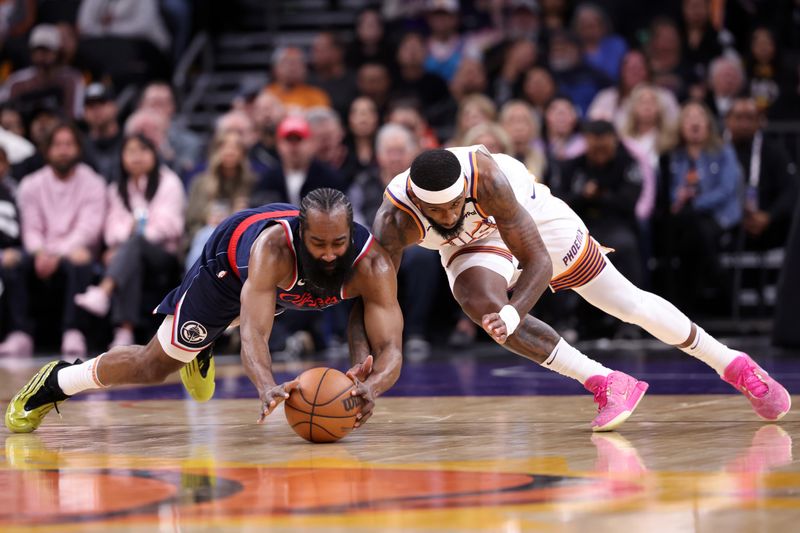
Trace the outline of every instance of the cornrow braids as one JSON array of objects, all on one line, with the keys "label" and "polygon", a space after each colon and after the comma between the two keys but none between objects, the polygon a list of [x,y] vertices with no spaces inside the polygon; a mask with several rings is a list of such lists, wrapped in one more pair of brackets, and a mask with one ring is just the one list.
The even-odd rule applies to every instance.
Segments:
[{"label": "cornrow braids", "polygon": [[302,199],[300,207],[299,218],[301,230],[306,227],[307,219],[307,213],[311,208],[328,214],[338,208],[346,209],[348,225],[352,228],[353,220],[353,210],[352,205],[348,198],[340,191],[330,188],[319,188],[311,191]]}]

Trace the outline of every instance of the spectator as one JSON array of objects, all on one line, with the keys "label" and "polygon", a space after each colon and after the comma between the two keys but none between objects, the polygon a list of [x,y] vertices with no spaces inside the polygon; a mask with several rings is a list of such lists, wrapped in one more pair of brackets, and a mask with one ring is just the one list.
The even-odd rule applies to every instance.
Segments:
[{"label": "spectator", "polygon": [[[152,82],[145,87],[139,103],[139,109],[152,110],[165,118],[168,124],[167,137],[166,141],[171,153],[164,153],[172,169],[179,174],[185,174],[195,168],[202,157],[203,143],[199,136],[180,123],[176,119],[176,101],[172,86],[165,82]],[[161,150],[165,149],[162,145]]]},{"label": "spectator", "polygon": [[750,249],[764,249],[783,246],[787,238],[794,207],[798,200],[798,187],[795,163],[791,163],[788,156],[779,144],[764,139],[763,129],[764,125],[763,114],[759,112],[756,100],[751,97],[738,97],[734,101],[726,118],[727,130],[741,167],[744,171],[746,192],[743,208],[743,228],[747,238],[745,244]]},{"label": "spectator", "polygon": [[315,157],[320,161],[328,165],[340,174],[347,183],[351,182],[357,172],[361,171],[361,166],[352,150],[345,143],[345,132],[338,114],[332,108],[317,107],[309,110],[305,116],[311,132],[311,138],[316,148]]},{"label": "spectator", "polygon": [[35,150],[32,154],[18,163],[13,165],[12,170],[13,176],[18,180],[27,175],[37,171],[46,165],[45,155],[45,147],[50,136],[53,130],[61,121],[61,115],[54,109],[45,106],[34,111],[29,128],[29,134]]},{"label": "spectator", "polygon": [[560,180],[551,183],[554,193],[570,205],[586,224],[591,235],[604,245],[614,249],[614,263],[621,272],[635,284],[640,283],[642,278],[637,219],[635,215],[635,210],[642,189],[643,173],[639,163],[619,140],[613,125],[607,121],[590,121],[584,127],[586,150],[584,154],[566,162],[561,167]]},{"label": "spectator", "polygon": [[[593,120],[608,120],[615,124],[618,130],[622,125],[623,116],[629,109],[629,99],[634,89],[640,84],[650,82],[652,77],[645,55],[641,51],[633,49],[628,51],[623,58],[620,73],[619,83],[615,86],[601,90],[593,100],[588,112],[588,117]],[[661,105],[667,109],[670,116],[677,117],[679,110],[679,105],[674,95],[668,90],[658,87],[656,89]]]},{"label": "spectator", "polygon": [[790,68],[784,65],[775,42],[775,37],[771,29],[767,27],[758,27],[753,31],[750,44],[746,75],[749,80],[749,92],[754,96],[760,112],[766,112],[771,117],[777,117],[796,116],[796,106],[789,102],[792,91],[793,82],[797,75],[789,76]]},{"label": "spectator", "polygon": [[550,42],[549,65],[560,93],[566,95],[583,114],[587,111],[592,100],[599,91],[610,84],[609,78],[601,71],[590,66],[584,61],[578,40],[567,31],[560,31],[552,34]]},{"label": "spectator", "polygon": [[663,248],[665,265],[679,264],[678,270],[668,270],[665,288],[669,295],[695,309],[704,302],[724,303],[728,296],[724,273],[720,270],[719,257],[723,236],[741,221],[742,209],[739,195],[742,179],[741,172],[734,150],[720,139],[711,113],[703,104],[691,102],[684,105],[679,118],[679,146],[661,160],[659,200],[660,209],[664,216],[659,243]]},{"label": "spectator", "polygon": [[487,75],[482,63],[475,59],[466,58],[459,64],[458,69],[449,84],[449,88],[451,95],[456,102],[460,104],[464,98],[474,94],[486,94],[488,87]]},{"label": "spectator", "polygon": [[497,117],[497,109],[493,101],[486,96],[481,94],[474,94],[467,97],[460,102],[456,123],[455,137],[447,144],[451,146],[464,146],[463,139],[467,131],[477,125],[495,121]]},{"label": "spectator", "polygon": [[[81,357],[86,354],[86,342],[81,327],[83,318],[74,301],[74,296],[87,288],[93,275],[93,264],[97,257],[106,209],[105,181],[88,166],[80,162],[81,148],[78,131],[72,125],[60,124],[52,132],[44,146],[47,166],[24,178],[19,188],[18,203],[22,225],[22,239],[27,257],[15,267],[14,279],[27,280],[29,275],[35,278],[35,286],[39,293],[45,290],[49,297],[63,296],[62,337],[61,352],[66,355]],[[13,308],[21,315],[20,323],[29,319],[28,291],[20,291],[18,301],[12,302]],[[19,330],[17,337],[32,335],[33,330]]]},{"label": "spectator", "polygon": [[506,54],[499,73],[494,79],[492,90],[495,102],[500,105],[511,99],[521,83],[526,72],[535,65],[538,57],[538,49],[535,43],[530,41],[522,39],[509,44],[506,50]]},{"label": "spectator", "polygon": [[[437,293],[439,278],[436,267],[440,260],[437,252],[419,247],[412,247],[405,250],[398,274],[401,282],[400,302],[405,315],[404,330],[406,337],[404,354],[410,361],[422,361],[430,355],[430,345],[427,339],[427,326],[431,323],[434,298],[420,298],[419,294],[432,295]],[[386,124],[377,133],[375,148],[377,165],[366,169],[358,175],[348,194],[353,205],[354,219],[370,227],[382,202],[385,188],[395,176],[407,170],[421,149],[409,130],[397,124]]]},{"label": "spectator", "polygon": [[715,115],[719,124],[721,124],[731,107],[734,99],[741,92],[745,85],[745,75],[741,63],[738,58],[727,56],[722,56],[713,60],[709,68],[709,81],[710,91],[707,96],[706,103]]},{"label": "spectator", "polygon": [[274,82],[267,86],[265,90],[275,95],[286,107],[297,107],[303,109],[319,106],[330,107],[330,97],[322,90],[307,84],[306,58],[302,50],[296,47],[284,47],[276,50],[272,58]]},{"label": "spectator", "polygon": [[20,222],[19,213],[14,197],[14,183],[9,174],[10,166],[5,150],[0,146],[0,281],[3,287],[3,296],[0,300],[0,324],[11,333],[0,346],[0,356],[25,357],[32,355],[33,349],[31,334],[33,329],[28,317],[13,306],[14,302],[27,301],[27,289],[26,281],[18,276],[22,272],[18,267],[23,260],[23,250],[21,245]]},{"label": "spectator", "polygon": [[78,52],[81,64],[85,65],[98,79],[104,76],[111,76],[114,86],[119,87],[152,79],[165,78],[169,75],[169,58],[171,54],[171,38],[160,13],[158,0],[82,0],[77,19],[77,28],[81,37]]},{"label": "spectator", "polygon": [[152,109],[139,109],[129,116],[124,127],[124,134],[127,136],[138,134],[144,135],[158,149],[161,160],[171,168],[174,172],[178,172],[180,167],[176,163],[174,150],[169,143],[168,134],[170,124],[166,116]]},{"label": "spectator", "polygon": [[380,121],[377,107],[371,99],[361,96],[352,102],[348,118],[348,134],[345,142],[349,151],[354,157],[352,170],[356,171],[349,177],[345,176],[348,186],[355,174],[375,163],[374,147],[376,134]]},{"label": "spectator", "polygon": [[690,69],[682,57],[681,38],[677,25],[671,19],[661,18],[655,18],[651,24],[649,41],[647,42],[646,53],[651,69],[653,83],[672,92],[678,100],[684,100],[689,94],[690,86],[695,84],[699,79],[692,75]]},{"label": "spectator", "polygon": [[393,83],[392,98],[411,98],[420,102],[426,114],[431,111],[436,112],[438,107],[445,105],[449,95],[449,90],[446,82],[438,75],[425,70],[426,51],[424,38],[420,32],[408,32],[401,38],[397,51],[397,62],[398,68]]},{"label": "spectator", "polygon": [[267,169],[278,165],[278,157],[275,144],[275,138],[277,127],[286,114],[285,108],[280,100],[273,94],[266,92],[261,92],[255,99],[253,104],[252,117],[257,136],[257,140],[251,149],[251,159],[256,167]]},{"label": "spectator", "polygon": [[357,93],[356,80],[353,71],[349,70],[344,61],[344,47],[339,38],[331,31],[322,31],[314,38],[311,51],[312,74],[309,78],[309,83],[323,90],[331,100],[332,106],[339,114],[342,119],[347,115],[349,104],[355,97]]},{"label": "spectator", "polygon": [[35,109],[44,106],[61,109],[64,115],[71,118],[81,116],[82,110],[84,85],[80,73],[63,63],[60,56],[62,47],[61,36],[58,29],[52,25],[42,24],[35,27],[29,38],[32,66],[12,73],[8,78],[0,91],[0,101],[13,101],[22,114],[30,116]]},{"label": "spectator", "polygon": [[75,303],[90,313],[103,317],[110,310],[115,333],[110,347],[134,344],[134,328],[149,311],[141,309],[145,280],[160,280],[159,288],[167,288],[175,280],[169,275],[177,272],[178,260],[177,256],[184,227],[185,192],[180,178],[165,166],[160,165],[156,148],[145,136],[135,135],[124,140],[121,149],[121,168],[117,173],[121,179],[108,187],[109,212],[105,221],[104,238],[107,249],[103,258],[107,270],[99,285],[89,286],[86,291],[75,296]]},{"label": "spectator", "polygon": [[27,137],[24,119],[18,109],[12,105],[8,104],[0,104],[0,127],[20,137],[24,138]]},{"label": "spectator", "polygon": [[[258,177],[262,176],[272,167],[268,164],[262,163],[258,154],[255,149],[258,139],[258,133],[255,128],[255,123],[252,117],[241,111],[230,111],[217,118],[215,129],[215,136],[223,136],[229,133],[235,133],[240,136],[247,150],[248,159],[253,171]],[[274,112],[283,113],[282,109],[278,108]]]},{"label": "spectator", "polygon": [[[4,156],[10,164],[17,164],[22,162],[35,154],[36,150],[34,146],[29,141],[19,134],[14,131],[5,128],[2,123],[2,117],[0,117],[0,147],[4,152]],[[14,110],[4,111],[2,113],[11,115]],[[18,130],[13,122],[9,126]]]},{"label": "spectator", "polygon": [[709,0],[682,0],[681,36],[683,56],[692,78],[689,82],[704,80],[708,75],[707,68],[713,58],[720,56],[723,51],[718,33],[711,23]]},{"label": "spectator", "polygon": [[541,0],[542,21],[544,26],[547,31],[556,31],[564,29],[570,17],[570,2],[567,0]]},{"label": "spectator", "polygon": [[100,83],[93,83],[87,87],[84,104],[84,120],[88,129],[87,136],[87,150],[90,154],[98,173],[109,183],[118,180],[120,150],[122,145],[123,136],[118,119],[118,110],[112,91]]},{"label": "spectator", "polygon": [[467,146],[479,145],[483,145],[488,149],[490,153],[510,153],[512,148],[510,137],[500,125],[494,122],[488,122],[479,124],[469,129],[464,136],[463,144]]},{"label": "spectator", "polygon": [[366,63],[359,68],[357,75],[357,83],[359,95],[367,97],[373,101],[377,107],[380,116],[383,116],[388,105],[389,94],[392,86],[389,71],[385,65],[374,63]]},{"label": "spectator", "polygon": [[519,41],[525,41],[540,45],[543,36],[540,30],[541,23],[539,6],[536,0],[508,0],[507,5],[507,15],[504,19],[503,38],[500,42],[489,48],[484,54],[484,63],[490,78],[495,79],[500,73],[508,47]]},{"label": "spectator", "polygon": [[570,100],[563,96],[557,96],[548,105],[545,112],[546,136],[546,142],[548,157],[560,161],[576,158],[585,152],[585,140],[578,130],[579,123],[576,109]]},{"label": "spectator", "polygon": [[426,70],[438,75],[448,82],[452,80],[459,65],[464,57],[477,57],[468,52],[468,38],[459,33],[459,0],[430,0],[426,6],[425,19],[430,32],[425,63]]},{"label": "spectator", "polygon": [[191,245],[186,260],[187,268],[192,265],[201,252],[203,246],[215,227],[225,218],[235,212],[252,206],[252,195],[257,179],[248,161],[246,144],[241,135],[232,131],[217,133],[210,148],[209,165],[207,170],[194,179],[190,188],[185,220],[187,242]]},{"label": "spectator", "polygon": [[637,86],[630,95],[630,102],[625,108],[620,118],[619,132],[628,146],[644,156],[649,167],[653,171],[657,170],[659,158],[675,146],[677,129],[676,117],[662,99],[659,88],[646,83]]},{"label": "spectator", "polygon": [[422,113],[417,102],[413,100],[396,100],[390,105],[387,118],[387,123],[392,123],[399,124],[407,128],[414,136],[421,149],[426,150],[440,147],[439,140]]},{"label": "spectator", "polygon": [[522,85],[522,93],[521,97],[530,104],[539,119],[543,119],[547,105],[557,95],[557,88],[552,74],[545,67],[533,67],[527,71],[524,77]]},{"label": "spectator", "polygon": [[300,199],[314,189],[322,187],[329,187],[345,192],[346,184],[334,170],[314,158],[315,147],[310,135],[310,128],[303,116],[289,115],[281,122],[277,131],[277,147],[280,158],[280,166],[269,170],[257,187],[254,195],[258,204],[281,202],[299,205]]},{"label": "spectator", "polygon": [[355,29],[355,37],[346,50],[346,63],[352,70],[357,70],[366,63],[376,63],[392,67],[394,59],[392,49],[386,36],[382,18],[378,9],[374,7],[368,7],[361,10],[357,15]]},{"label": "spectator", "polygon": [[543,143],[540,136],[541,126],[538,118],[530,105],[521,100],[511,100],[501,108],[499,122],[509,137],[511,144],[511,149],[502,153],[510,154],[523,163],[531,174],[541,179],[546,163],[546,157]]},{"label": "spectator", "polygon": [[36,21],[37,17],[37,0],[3,0],[0,4],[0,60],[4,62],[9,61],[13,69],[19,69],[27,60],[26,37]]},{"label": "spectator", "polygon": [[590,3],[582,3],[576,9],[573,19],[573,30],[580,41],[582,46],[585,60],[588,65],[603,72],[610,80],[615,82],[619,79],[620,67],[623,58],[627,50],[627,45],[622,37],[612,32],[611,23],[607,13],[597,5]]}]

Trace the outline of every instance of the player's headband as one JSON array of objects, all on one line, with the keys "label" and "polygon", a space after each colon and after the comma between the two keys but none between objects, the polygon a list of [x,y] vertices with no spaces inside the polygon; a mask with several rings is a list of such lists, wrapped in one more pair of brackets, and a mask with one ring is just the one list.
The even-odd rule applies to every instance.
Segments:
[{"label": "player's headband", "polygon": [[410,186],[416,197],[425,202],[431,204],[442,204],[450,202],[459,197],[463,192],[466,186],[466,179],[459,179],[449,187],[445,189],[437,191],[430,191],[422,188],[416,185],[413,180],[409,179]]}]

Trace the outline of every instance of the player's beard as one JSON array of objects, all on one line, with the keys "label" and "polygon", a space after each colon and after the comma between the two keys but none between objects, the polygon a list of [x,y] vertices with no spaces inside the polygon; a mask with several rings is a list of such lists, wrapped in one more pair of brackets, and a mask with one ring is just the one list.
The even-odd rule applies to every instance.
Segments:
[{"label": "player's beard", "polygon": [[353,272],[352,265],[357,253],[353,241],[351,241],[345,254],[337,258],[332,269],[324,268],[330,264],[322,260],[314,258],[305,245],[301,237],[297,243],[298,258],[303,270],[306,286],[316,293],[328,295],[339,293],[341,288],[350,278]]},{"label": "player's beard", "polygon": [[451,228],[447,228],[437,223],[428,217],[428,222],[433,230],[445,240],[450,241],[458,236],[462,233],[464,225],[465,217],[466,201],[462,207],[458,223]]}]

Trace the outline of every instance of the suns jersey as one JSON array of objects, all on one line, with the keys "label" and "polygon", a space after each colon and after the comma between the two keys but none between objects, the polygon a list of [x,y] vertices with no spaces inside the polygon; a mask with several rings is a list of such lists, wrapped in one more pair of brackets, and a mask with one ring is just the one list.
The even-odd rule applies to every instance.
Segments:
[{"label": "suns jersey", "polygon": [[419,245],[428,249],[439,250],[452,246],[466,246],[473,242],[498,232],[494,217],[488,215],[479,204],[477,197],[477,187],[481,178],[477,164],[477,153],[480,151],[493,158],[510,184],[518,201],[528,211],[535,209],[537,196],[549,195],[549,188],[537,183],[524,165],[512,157],[504,154],[490,154],[482,144],[466,147],[456,147],[447,149],[457,157],[461,165],[462,175],[460,179],[464,180],[467,193],[463,231],[457,237],[447,240],[432,229],[428,220],[410,199],[409,169],[395,177],[386,188],[385,197],[393,204],[413,219],[420,233]]}]

